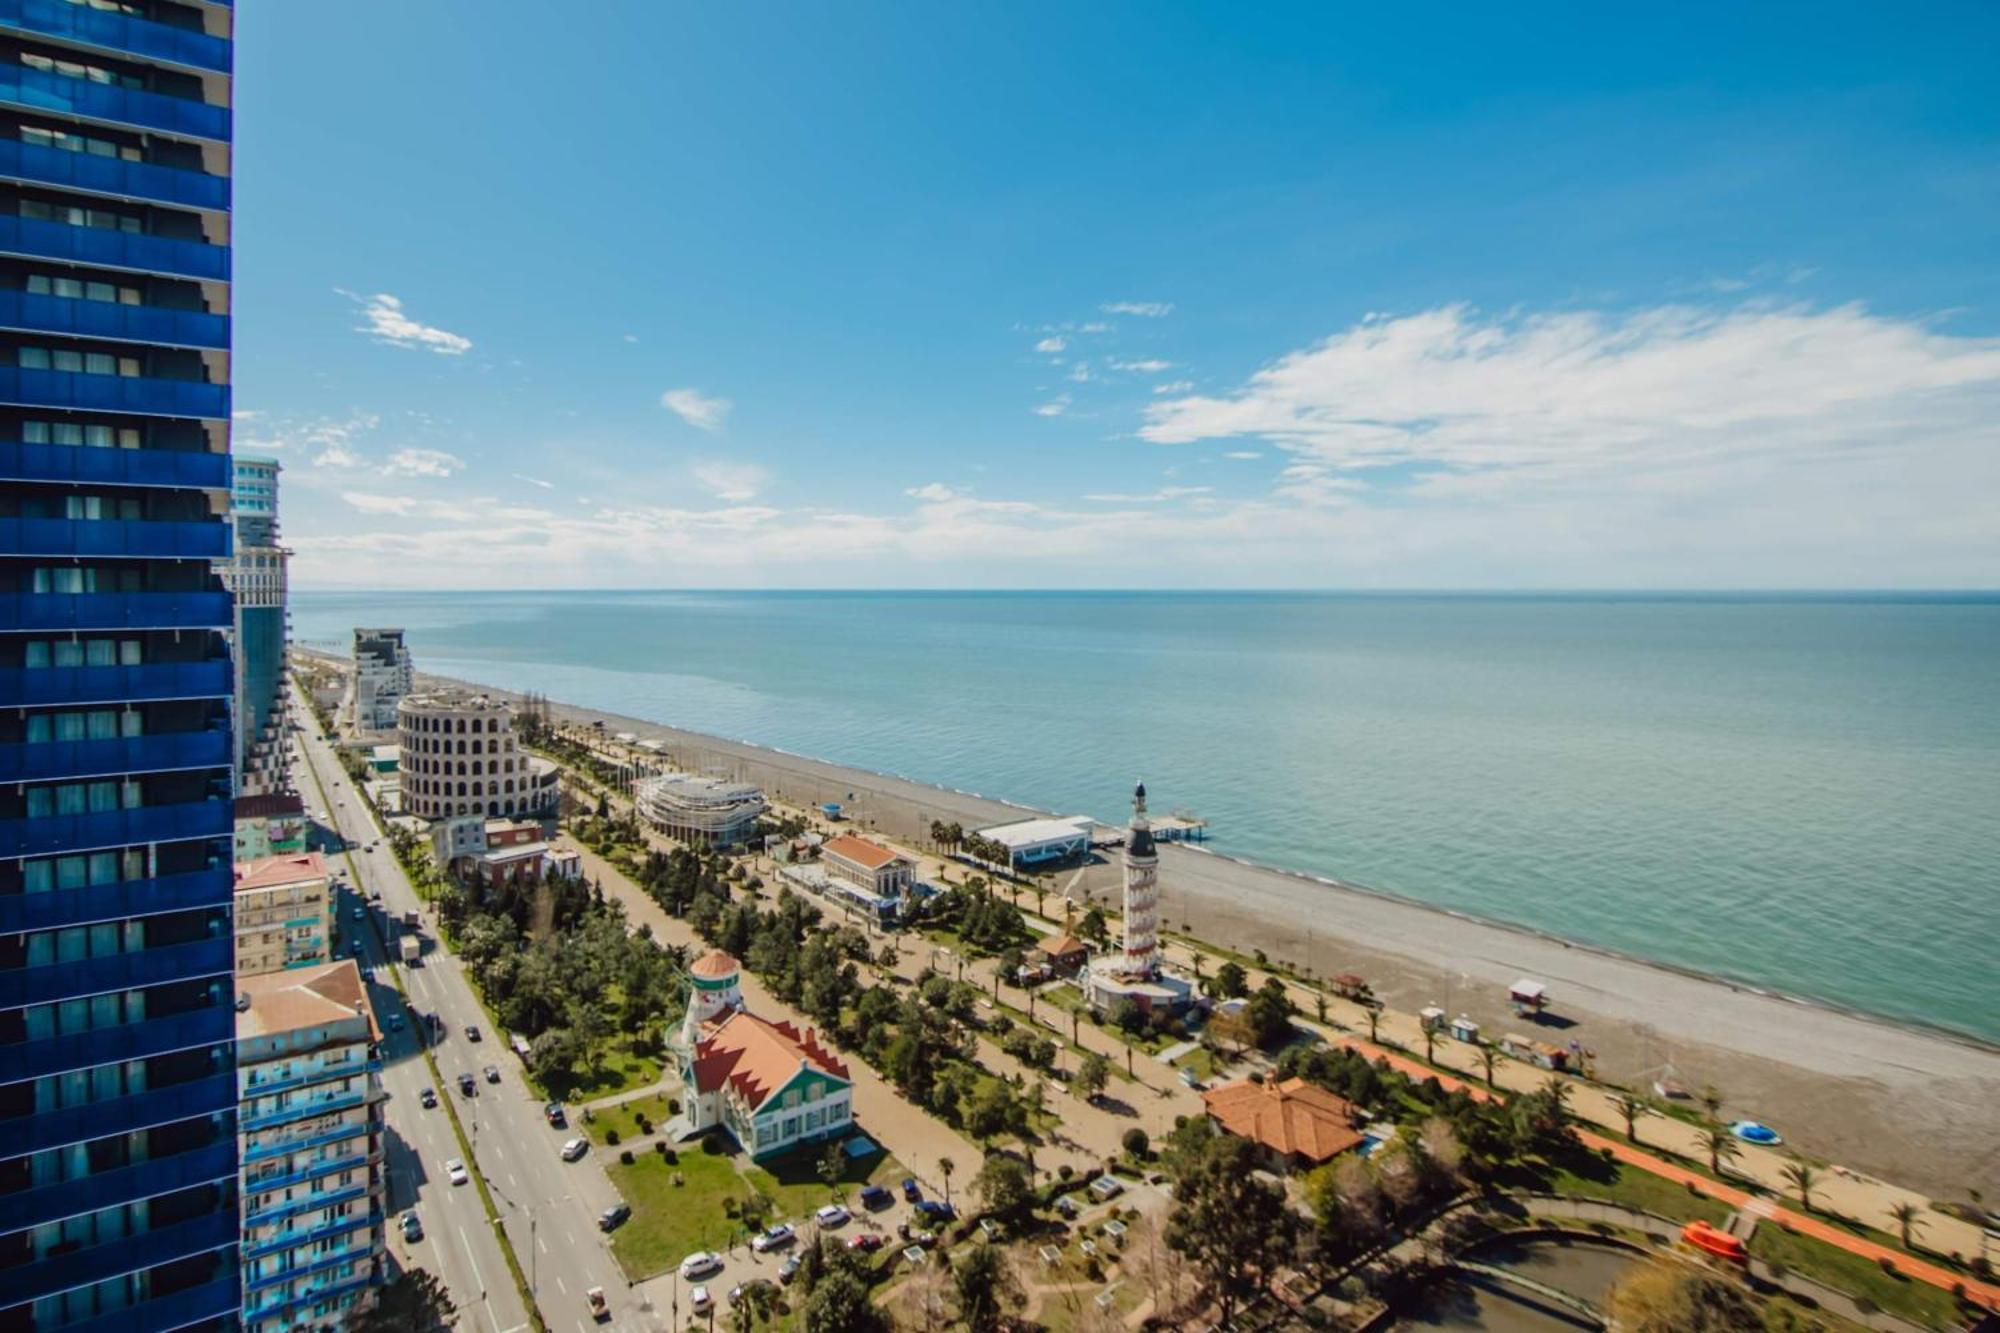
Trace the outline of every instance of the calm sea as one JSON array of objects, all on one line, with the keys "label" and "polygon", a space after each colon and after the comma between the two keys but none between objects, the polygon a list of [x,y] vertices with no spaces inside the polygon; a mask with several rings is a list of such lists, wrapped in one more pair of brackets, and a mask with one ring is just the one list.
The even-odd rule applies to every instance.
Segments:
[{"label": "calm sea", "polygon": [[1047,593],[762,593],[298,594],[293,607],[300,642],[345,652],[354,624],[404,625],[421,668],[1057,810],[1116,819],[1135,776],[1145,777],[1157,809],[1186,808],[1209,820],[1216,848],[1764,986],[2000,1037],[2000,599]]}]

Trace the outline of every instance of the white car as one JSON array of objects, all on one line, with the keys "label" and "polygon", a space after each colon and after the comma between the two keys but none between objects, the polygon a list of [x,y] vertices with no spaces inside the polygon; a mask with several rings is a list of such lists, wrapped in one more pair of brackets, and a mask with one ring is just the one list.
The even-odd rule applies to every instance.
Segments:
[{"label": "white car", "polygon": [[694,1280],[710,1276],[720,1272],[724,1265],[721,1256],[713,1252],[702,1251],[689,1255],[683,1261],[680,1267],[681,1277],[685,1280]]},{"label": "white car", "polygon": [[469,1183],[469,1174],[463,1161],[459,1159],[451,1159],[446,1164],[446,1170],[450,1183],[455,1186],[461,1186]]},{"label": "white car", "polygon": [[788,1224],[781,1223],[773,1226],[752,1239],[752,1249],[758,1253],[766,1253],[792,1243],[795,1238],[794,1229]]},{"label": "white car", "polygon": [[710,1309],[713,1304],[712,1297],[706,1285],[697,1285],[691,1291],[691,1309],[697,1314],[703,1313]]},{"label": "white car", "polygon": [[570,1139],[563,1144],[560,1153],[561,1159],[567,1162],[573,1162],[579,1160],[586,1152],[588,1148],[587,1140],[579,1137]]},{"label": "white car", "polygon": [[821,1227],[836,1228],[843,1225],[850,1220],[850,1213],[843,1205],[829,1204],[818,1209],[815,1214],[815,1220]]}]

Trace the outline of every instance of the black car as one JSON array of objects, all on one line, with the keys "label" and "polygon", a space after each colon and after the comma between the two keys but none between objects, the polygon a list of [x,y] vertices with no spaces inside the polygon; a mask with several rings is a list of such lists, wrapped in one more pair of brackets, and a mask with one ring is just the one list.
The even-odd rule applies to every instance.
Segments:
[{"label": "black car", "polygon": [[430,1087],[423,1087],[420,1093],[420,1101],[422,1106],[427,1109],[435,1108],[438,1103],[438,1098],[434,1089]]},{"label": "black car", "polygon": [[467,1040],[477,1042],[481,1040],[481,1034],[479,1028],[475,1025],[466,1025],[464,1029],[464,1033]]},{"label": "black car", "polygon": [[544,1111],[545,1117],[550,1126],[558,1129],[566,1127],[566,1113],[561,1103],[553,1101],[546,1104]]},{"label": "black car", "polygon": [[956,1214],[951,1205],[942,1201],[928,1199],[917,1202],[914,1206],[914,1211],[926,1218],[939,1222],[950,1221]]},{"label": "black car", "polygon": [[475,1078],[470,1072],[462,1072],[458,1077],[458,1083],[462,1094],[468,1098],[477,1094],[477,1084]]},{"label": "black car", "polygon": [[631,1208],[623,1203],[618,1203],[604,1210],[597,1221],[601,1231],[610,1232],[626,1221],[631,1215]]},{"label": "black car", "polygon": [[894,1201],[890,1191],[879,1185],[870,1184],[860,1191],[859,1200],[864,1207],[870,1210],[877,1210],[888,1207]]}]

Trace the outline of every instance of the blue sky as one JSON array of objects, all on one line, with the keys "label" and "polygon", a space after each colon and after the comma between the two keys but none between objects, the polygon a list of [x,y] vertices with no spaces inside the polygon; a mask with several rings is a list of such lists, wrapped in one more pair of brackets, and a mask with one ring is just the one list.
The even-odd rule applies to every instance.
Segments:
[{"label": "blue sky", "polygon": [[1503,586],[1990,586],[2000,582],[2000,157],[2000,12],[1989,6],[1658,6],[1336,10],[1323,6],[744,6],[434,0],[418,5],[258,5],[244,9],[238,57],[236,448],[284,460],[284,524],[298,586]]}]

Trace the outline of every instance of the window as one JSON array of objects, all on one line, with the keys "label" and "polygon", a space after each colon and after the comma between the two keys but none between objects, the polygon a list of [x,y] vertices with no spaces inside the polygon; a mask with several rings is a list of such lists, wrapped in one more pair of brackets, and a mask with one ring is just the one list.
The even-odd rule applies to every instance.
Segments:
[{"label": "window", "polygon": [[101,67],[24,51],[19,53],[20,62],[23,66],[43,72],[105,85],[141,90],[145,87],[144,79]]},{"label": "window", "polygon": [[30,219],[79,226],[116,230],[130,234],[141,234],[144,229],[142,219],[135,215],[124,214],[104,209],[65,204],[56,204],[36,199],[21,199],[20,204],[20,216]]},{"label": "window", "polygon": [[19,129],[20,141],[28,145],[137,162],[142,160],[142,152],[135,146],[118,144],[112,141],[80,134],[69,131],[23,126]]},{"label": "window", "polygon": [[138,288],[121,286],[109,282],[37,273],[27,275],[25,290],[31,294],[133,305],[141,304],[141,293]]},{"label": "window", "polygon": [[17,363],[21,368],[98,375],[115,375],[123,377],[136,377],[141,373],[140,362],[136,357],[119,356],[104,352],[82,352],[70,348],[34,346],[23,346],[17,349]]},{"label": "window", "polygon": [[143,446],[139,428],[65,422],[24,421],[22,425],[22,440],[30,444],[52,444],[76,447],[93,447],[137,449]]}]

